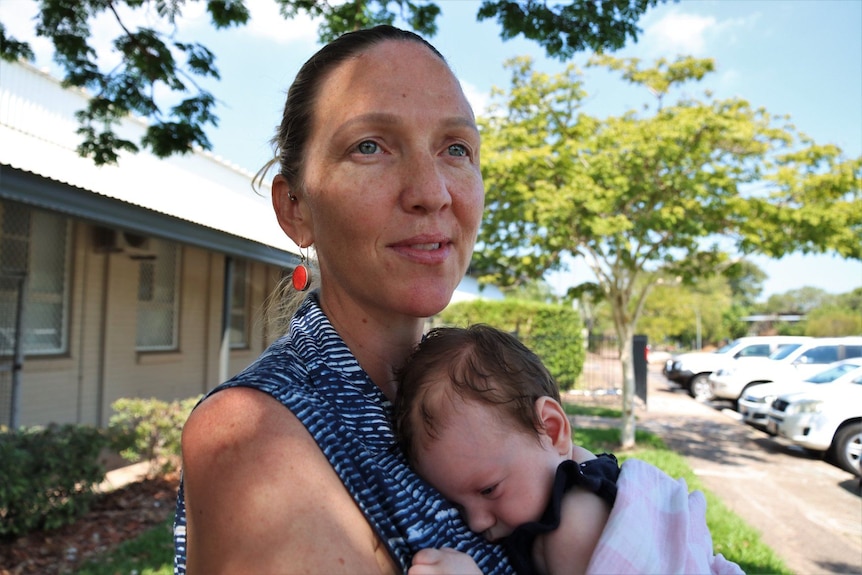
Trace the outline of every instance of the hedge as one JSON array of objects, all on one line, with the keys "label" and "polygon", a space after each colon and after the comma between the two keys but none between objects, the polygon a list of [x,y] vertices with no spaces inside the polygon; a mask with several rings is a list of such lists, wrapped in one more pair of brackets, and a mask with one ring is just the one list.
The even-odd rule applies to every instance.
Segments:
[{"label": "hedge", "polygon": [[479,300],[451,303],[436,319],[436,323],[457,326],[465,326],[477,323],[484,323],[514,334],[540,357],[563,391],[573,389],[583,369],[585,359],[584,328],[580,315],[573,309],[564,306],[517,300]]}]

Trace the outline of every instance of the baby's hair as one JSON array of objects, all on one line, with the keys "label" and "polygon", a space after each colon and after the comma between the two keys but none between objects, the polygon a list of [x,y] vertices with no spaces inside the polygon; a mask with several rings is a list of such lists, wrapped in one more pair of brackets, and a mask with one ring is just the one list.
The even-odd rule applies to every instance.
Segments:
[{"label": "baby's hair", "polygon": [[394,411],[394,429],[400,446],[409,461],[415,461],[417,447],[423,443],[436,438],[440,429],[447,424],[439,412],[457,397],[463,400],[484,402],[500,408],[500,416],[512,421],[521,430],[539,436],[542,424],[535,409],[535,400],[546,396],[561,401],[558,386],[539,358],[513,335],[484,324],[476,324],[466,328],[444,327],[432,329],[414,351],[398,374],[398,390]]}]

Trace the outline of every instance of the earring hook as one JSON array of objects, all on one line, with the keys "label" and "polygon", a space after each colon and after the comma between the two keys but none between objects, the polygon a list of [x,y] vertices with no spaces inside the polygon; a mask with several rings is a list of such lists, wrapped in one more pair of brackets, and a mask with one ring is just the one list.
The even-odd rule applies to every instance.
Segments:
[{"label": "earring hook", "polygon": [[[301,260],[299,264],[294,269],[292,273],[292,283],[294,288],[298,291],[306,291],[309,287],[311,283],[311,276],[309,267],[304,264],[308,259],[308,246],[304,246],[300,243],[298,246]],[[305,253],[303,253],[303,249],[306,249]]]}]

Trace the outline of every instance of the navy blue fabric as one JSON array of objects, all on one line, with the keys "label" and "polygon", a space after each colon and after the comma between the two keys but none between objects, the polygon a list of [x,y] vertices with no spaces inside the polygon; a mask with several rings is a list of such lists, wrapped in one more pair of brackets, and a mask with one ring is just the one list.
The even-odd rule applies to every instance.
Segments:
[{"label": "navy blue fabric", "polygon": [[559,465],[556,472],[550,500],[548,506],[539,520],[521,525],[504,541],[510,560],[518,575],[540,575],[532,560],[532,548],[537,536],[556,530],[560,525],[562,499],[567,491],[574,487],[580,487],[598,495],[612,508],[616,499],[620,467],[614,454],[602,453],[597,458],[579,464],[571,460],[566,460]]},{"label": "navy blue fabric", "polygon": [[[513,573],[502,547],[491,544],[469,530],[456,510],[436,491],[415,474],[397,448],[391,425],[392,405],[363,370],[321,310],[316,293],[311,293],[291,320],[288,334],[277,341],[244,371],[211,392],[238,386],[258,389],[272,396],[293,413],[306,427],[397,563],[406,571],[415,552],[424,548],[450,547],[470,554],[485,574]],[[186,549],[186,520],[183,488],[180,484],[174,530],[176,575],[185,575]]]}]

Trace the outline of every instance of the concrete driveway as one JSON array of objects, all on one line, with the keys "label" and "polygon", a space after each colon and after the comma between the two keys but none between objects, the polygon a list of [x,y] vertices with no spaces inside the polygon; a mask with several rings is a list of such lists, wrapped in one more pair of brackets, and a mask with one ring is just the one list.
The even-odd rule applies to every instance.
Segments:
[{"label": "concrete driveway", "polygon": [[661,366],[652,364],[648,374],[647,407],[637,411],[638,427],[658,434],[673,449],[683,455],[708,490],[716,494],[728,507],[761,532],[764,541],[781,556],[790,569],[799,574],[862,574],[862,502],[858,479],[833,465],[773,438],[739,421],[736,412],[721,406],[698,403],[666,380],[660,371]]}]

